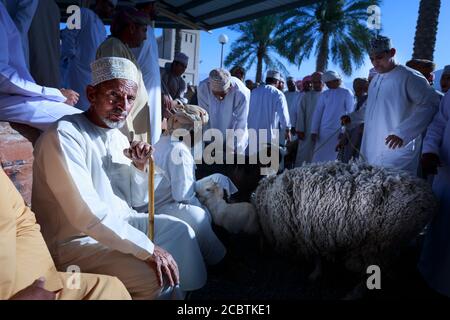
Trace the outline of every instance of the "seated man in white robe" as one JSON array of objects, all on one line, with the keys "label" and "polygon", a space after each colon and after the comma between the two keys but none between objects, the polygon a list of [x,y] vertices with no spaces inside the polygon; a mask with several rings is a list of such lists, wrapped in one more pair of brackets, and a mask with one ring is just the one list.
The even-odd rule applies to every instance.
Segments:
[{"label": "seated man in white robe", "polygon": [[27,69],[22,46],[21,37],[17,28],[6,10],[5,6],[0,1],[0,121],[5,121],[16,122],[26,124],[41,130],[45,130],[50,125],[65,115],[79,113],[82,111],[72,107],[78,100],[78,94],[71,90],[50,88],[37,85]]},{"label": "seated man in white robe", "polygon": [[190,131],[202,129],[198,126],[208,123],[208,115],[205,110],[197,106],[189,105],[180,105],[168,120],[168,129],[155,146],[154,158],[156,165],[161,169],[163,178],[155,191],[155,209],[158,214],[167,214],[178,218],[188,223],[194,230],[205,261],[209,265],[214,265],[218,263],[224,258],[226,251],[225,247],[216,236],[211,225],[212,220],[209,212],[203,208],[196,196],[195,189],[195,177],[194,173],[195,167],[194,159],[190,151],[191,138]]},{"label": "seated man in white robe", "polygon": [[450,297],[450,239],[449,235],[450,221],[450,94],[448,91],[441,102],[440,109],[427,129],[422,152],[422,170],[425,175],[436,175],[433,182],[433,190],[440,203],[440,209],[428,229],[425,240],[419,265],[419,269],[428,285],[439,293]]},{"label": "seated man in white robe", "polygon": [[396,51],[388,37],[378,36],[371,41],[370,58],[377,74],[370,82],[367,101],[365,105],[356,112],[342,119],[344,124],[356,125],[363,122],[365,124],[361,147],[361,157],[370,164],[390,168],[408,171],[416,176],[418,167],[422,142],[422,135],[432,120],[439,106],[440,100],[439,96],[424,77],[417,71],[396,63],[395,58]]},{"label": "seated man in white robe", "polygon": [[333,71],[328,71],[323,74],[322,79],[327,86],[329,90],[323,92],[319,98],[312,118],[311,131],[311,139],[315,146],[312,162],[320,162],[333,161],[337,159],[336,144],[337,146],[341,126],[340,123],[341,116],[351,113],[354,109],[354,99],[351,91],[341,87],[342,81],[341,76],[337,73]]},{"label": "seated man in white robe", "polygon": [[151,152],[151,146],[144,142],[129,142],[119,129],[123,125],[134,104],[140,75],[135,65],[127,59],[114,57],[98,59],[92,65],[93,84],[86,89],[91,107],[84,113],[65,117],[45,132],[36,145],[33,172],[33,193],[32,202],[45,239],[58,269],[64,270],[71,265],[77,265],[83,272],[104,274],[115,276],[123,282],[133,299],[153,299],[164,294],[178,292],[171,289],[179,282],[182,291],[194,290],[203,286],[206,280],[206,268],[193,230],[184,222],[168,215],[156,215],[155,220],[155,238],[153,243],[147,236],[149,221],[147,213],[133,209],[145,207],[148,201],[148,174],[145,167]]}]

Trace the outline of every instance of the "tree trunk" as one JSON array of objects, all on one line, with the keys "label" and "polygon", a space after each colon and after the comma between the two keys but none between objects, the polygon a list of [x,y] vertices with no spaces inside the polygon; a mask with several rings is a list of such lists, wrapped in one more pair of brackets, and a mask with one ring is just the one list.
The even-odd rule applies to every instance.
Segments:
[{"label": "tree trunk", "polygon": [[174,54],[181,52],[181,46],[182,36],[181,29],[177,28],[176,30],[175,28],[175,43]]},{"label": "tree trunk", "polygon": [[415,59],[427,59],[433,61],[436,41],[436,36],[438,28],[438,22],[441,4],[441,0],[421,0],[420,3],[414,44],[413,57]]},{"label": "tree trunk", "polygon": [[257,69],[255,82],[257,83],[261,83],[262,79],[263,60],[263,53],[261,49],[258,49],[257,58]]},{"label": "tree trunk", "polygon": [[316,62],[316,71],[325,72],[328,64],[329,50],[329,44],[330,36],[328,32],[324,32],[321,40],[318,54]]}]

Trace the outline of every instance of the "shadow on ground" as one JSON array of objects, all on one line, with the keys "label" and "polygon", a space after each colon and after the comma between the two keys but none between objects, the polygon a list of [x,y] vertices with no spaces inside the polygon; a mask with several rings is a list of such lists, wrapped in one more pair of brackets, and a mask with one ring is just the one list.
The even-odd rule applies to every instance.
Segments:
[{"label": "shadow on ground", "polygon": [[[262,246],[258,238],[242,235],[230,235],[220,228],[215,228],[216,232],[228,249],[226,261],[220,265],[209,269],[207,283],[203,288],[191,293],[189,300],[316,300],[338,300],[343,298],[358,282],[359,277],[333,265],[326,266],[323,278],[314,283],[309,282],[307,278],[313,266],[305,261],[295,261],[277,254],[266,244]],[[442,297],[431,290],[426,286],[416,268],[420,244],[416,244],[408,248],[402,253],[398,263],[393,267],[390,275],[381,274],[381,290],[367,290],[362,299],[367,300],[424,299],[441,299]]]}]

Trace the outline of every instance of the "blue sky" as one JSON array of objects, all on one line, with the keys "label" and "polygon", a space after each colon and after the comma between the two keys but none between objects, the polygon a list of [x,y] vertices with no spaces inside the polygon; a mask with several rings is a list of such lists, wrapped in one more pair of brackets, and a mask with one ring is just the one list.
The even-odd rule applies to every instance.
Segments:
[{"label": "blue sky", "polygon": [[[381,11],[382,34],[391,37],[397,50],[397,62],[404,63],[411,58],[413,47],[419,4],[419,0],[382,0]],[[227,28],[214,29],[210,34],[206,32],[201,32],[200,55],[200,66],[199,73],[200,79],[206,78],[210,70],[220,66],[220,46],[218,39],[219,35],[223,33],[229,37],[229,42],[224,47],[224,58],[229,51],[230,44],[239,37],[238,33],[234,32]],[[450,63],[450,0],[442,0],[439,22],[435,54],[434,59],[437,65],[437,69],[441,69],[445,65]],[[315,56],[301,65],[299,71],[297,66],[291,65],[282,59],[291,75],[297,78],[301,78],[315,71]],[[367,77],[368,71],[371,67],[370,61],[366,58],[366,63],[349,78],[345,78],[344,82],[350,83],[353,78],[362,76]],[[247,78],[254,80],[256,71],[255,65],[252,70],[248,71]],[[339,68],[331,64],[328,68],[339,71]]]}]

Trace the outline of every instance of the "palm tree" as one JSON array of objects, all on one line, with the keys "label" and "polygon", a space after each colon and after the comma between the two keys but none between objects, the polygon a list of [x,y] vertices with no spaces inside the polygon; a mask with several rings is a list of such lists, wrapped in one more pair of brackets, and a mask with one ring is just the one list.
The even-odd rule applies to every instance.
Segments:
[{"label": "palm tree", "polygon": [[272,15],[260,18],[235,25],[230,27],[230,29],[241,33],[241,36],[231,44],[231,52],[225,57],[225,66],[230,67],[234,65],[239,65],[248,70],[257,62],[255,82],[261,82],[262,79],[263,65],[265,65],[265,69],[269,68],[278,70],[287,75],[287,70],[281,61],[279,61],[273,54],[274,52],[281,53],[275,45],[276,41],[276,30],[281,22],[279,15]]},{"label": "palm tree", "polygon": [[436,41],[436,37],[441,4],[441,0],[421,0],[420,2],[419,11],[414,44],[413,58],[433,60]]},{"label": "palm tree", "polygon": [[304,59],[308,59],[313,52],[316,56],[316,71],[326,71],[330,58],[334,64],[338,65],[345,75],[350,76],[354,68],[358,68],[363,64],[365,55],[370,45],[370,38],[373,36],[367,26],[368,17],[367,8],[372,5],[379,5],[380,0],[322,0],[314,4],[296,9],[286,13],[283,18],[285,22],[279,27],[276,45],[281,52],[289,53],[285,56],[289,62],[300,66]]}]

